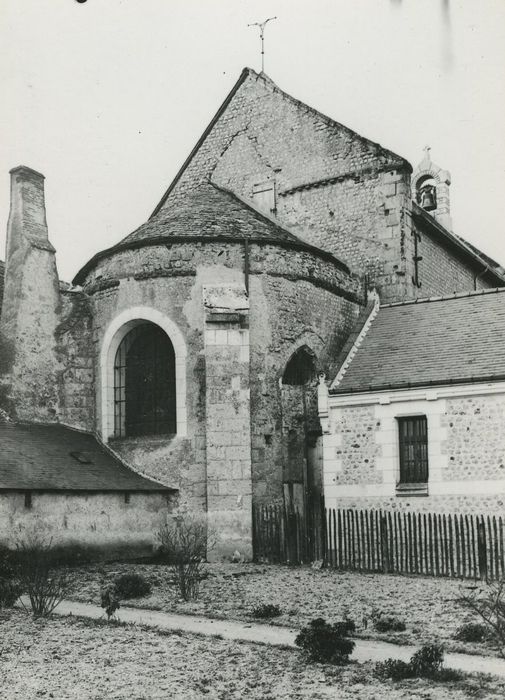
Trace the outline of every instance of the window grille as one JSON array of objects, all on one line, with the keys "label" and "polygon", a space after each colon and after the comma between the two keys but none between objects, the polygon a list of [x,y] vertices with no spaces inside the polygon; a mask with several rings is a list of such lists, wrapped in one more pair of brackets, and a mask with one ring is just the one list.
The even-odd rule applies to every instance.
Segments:
[{"label": "window grille", "polygon": [[173,345],[164,331],[153,323],[142,323],[131,330],[122,341],[116,353],[114,369],[115,437],[176,433],[175,355]]},{"label": "window grille", "polygon": [[302,347],[295,352],[290,359],[285,369],[282,380],[283,385],[304,385],[314,379],[315,375],[315,367],[314,356],[308,348]]},{"label": "window grille", "polygon": [[399,432],[400,464],[400,484],[416,484],[427,483],[428,479],[428,447],[427,424],[426,416],[416,416],[414,417],[398,418]]}]

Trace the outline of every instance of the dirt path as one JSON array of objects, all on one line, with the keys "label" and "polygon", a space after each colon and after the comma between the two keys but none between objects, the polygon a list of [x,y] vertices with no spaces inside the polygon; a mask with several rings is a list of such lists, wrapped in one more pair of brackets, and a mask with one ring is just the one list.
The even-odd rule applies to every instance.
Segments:
[{"label": "dirt path", "polygon": [[[152,628],[176,630],[209,636],[218,636],[222,638],[276,646],[293,647],[297,630],[285,627],[240,622],[187,615],[180,615],[145,609],[121,607],[116,616],[119,621],[141,625]],[[406,660],[417,650],[415,646],[399,646],[380,641],[355,639],[356,645],[351,658],[361,663],[382,661],[391,657]],[[505,678],[505,661],[499,658],[453,653],[447,653],[445,657],[445,666],[467,672],[477,672],[486,673]],[[96,605],[74,601],[63,601],[53,613],[62,616],[74,615],[98,620],[104,616],[104,611]]]}]

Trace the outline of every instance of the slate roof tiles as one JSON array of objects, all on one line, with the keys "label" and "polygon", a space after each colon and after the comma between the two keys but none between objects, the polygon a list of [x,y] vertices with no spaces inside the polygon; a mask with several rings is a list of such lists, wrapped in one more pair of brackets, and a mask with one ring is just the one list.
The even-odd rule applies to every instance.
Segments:
[{"label": "slate roof tiles", "polygon": [[486,291],[382,306],[340,382],[331,388],[330,393],[360,392],[401,387],[484,381],[500,378],[505,380],[505,288]]},{"label": "slate roof tiles", "polygon": [[0,490],[65,491],[111,492],[118,491],[167,492],[175,490],[162,485],[135,472],[127,467],[92,436],[60,425],[17,424],[3,420],[0,414]]}]

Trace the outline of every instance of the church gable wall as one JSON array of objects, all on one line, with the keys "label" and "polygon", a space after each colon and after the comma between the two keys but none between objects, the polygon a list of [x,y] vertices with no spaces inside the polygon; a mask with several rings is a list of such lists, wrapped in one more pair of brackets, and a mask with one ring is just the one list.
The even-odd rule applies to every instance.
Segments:
[{"label": "church gable wall", "polygon": [[361,274],[368,272],[374,282],[383,288],[384,300],[389,301],[404,298],[410,287],[412,257],[406,249],[410,244],[410,219],[403,215],[410,205],[408,164],[347,129],[331,123],[321,115],[289,98],[259,78],[249,77],[241,86],[175,185],[164,207],[208,178],[254,202],[254,186],[268,179],[275,184],[275,215],[280,222],[302,238],[333,253]]}]

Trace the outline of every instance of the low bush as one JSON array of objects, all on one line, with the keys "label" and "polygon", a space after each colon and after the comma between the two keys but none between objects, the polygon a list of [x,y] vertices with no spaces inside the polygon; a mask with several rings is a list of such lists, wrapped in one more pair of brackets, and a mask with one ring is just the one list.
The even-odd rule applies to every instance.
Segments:
[{"label": "low bush", "polygon": [[117,594],[116,588],[114,584],[110,584],[105,586],[101,588],[101,606],[104,610],[109,622],[114,615],[116,611],[120,608],[120,603]]},{"label": "low bush", "polygon": [[67,568],[59,565],[51,540],[47,540],[42,533],[35,531],[24,534],[17,544],[16,561],[16,572],[18,576],[21,592],[27,595],[34,617],[48,617],[65,596],[70,588],[70,581]]},{"label": "low bush", "polygon": [[274,604],[261,604],[253,609],[251,613],[252,616],[259,619],[269,619],[280,616],[282,613],[282,611],[278,605]]},{"label": "low bush", "polygon": [[303,649],[311,661],[341,665],[349,663],[349,656],[355,647],[355,643],[347,637],[350,633],[355,631],[355,623],[351,620],[346,620],[330,624],[322,618],[316,618],[300,631],[295,640],[295,644]]},{"label": "low bush", "polygon": [[0,609],[12,607],[21,594],[21,586],[15,581],[0,578]]},{"label": "low bush", "polygon": [[151,585],[142,575],[135,573],[124,573],[116,576],[113,581],[116,597],[121,600],[125,600],[147,596],[151,593]]},{"label": "low bush", "polygon": [[477,623],[466,623],[459,627],[454,636],[455,639],[465,642],[483,642],[487,635],[487,629],[483,624]]},{"label": "low bush", "polygon": [[456,671],[442,668],[444,652],[442,646],[434,644],[421,647],[411,658],[409,662],[395,659],[388,659],[384,662],[380,662],[375,665],[375,675],[381,679],[390,678],[393,680],[400,680],[408,678],[429,678],[443,682],[458,680],[462,675]]},{"label": "low bush", "polygon": [[486,582],[485,586],[481,587],[469,594],[459,599],[459,603],[468,610],[477,615],[481,620],[487,632],[487,637],[495,646],[500,655],[505,659],[505,577],[497,581]]},{"label": "low bush", "polygon": [[170,567],[171,575],[175,581],[183,600],[188,601],[198,596],[200,581],[204,576],[202,571],[206,557],[206,553],[214,546],[215,541],[209,534],[205,517],[195,513],[188,512],[169,517],[166,522],[157,533],[160,545],[158,557]]},{"label": "low bush", "polygon": [[390,631],[401,632],[406,630],[406,626],[403,621],[393,616],[385,615],[380,615],[373,620],[375,629],[379,632],[388,632]]}]

